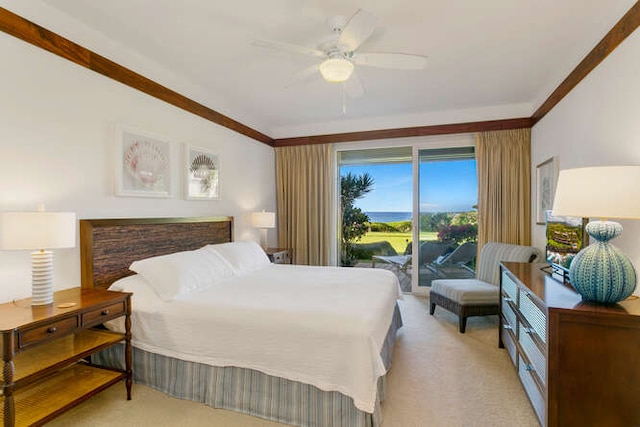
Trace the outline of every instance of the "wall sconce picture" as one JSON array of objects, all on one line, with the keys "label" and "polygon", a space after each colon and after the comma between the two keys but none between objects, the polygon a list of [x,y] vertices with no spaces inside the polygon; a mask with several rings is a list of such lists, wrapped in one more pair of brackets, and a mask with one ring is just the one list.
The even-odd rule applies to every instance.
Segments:
[{"label": "wall sconce picture", "polygon": [[220,166],[219,157],[208,150],[187,145],[185,149],[186,166],[185,191],[186,198],[190,200],[218,200],[220,197]]}]

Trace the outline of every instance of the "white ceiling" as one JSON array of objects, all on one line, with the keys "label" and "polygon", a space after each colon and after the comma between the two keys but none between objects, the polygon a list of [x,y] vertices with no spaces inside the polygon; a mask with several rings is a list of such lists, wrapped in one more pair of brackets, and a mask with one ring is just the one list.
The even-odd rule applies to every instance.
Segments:
[{"label": "white ceiling", "polygon": [[[555,88],[633,4],[635,0],[337,0],[44,0],[1,0],[0,5],[232,118],[275,138],[354,131],[530,116]],[[381,18],[380,27],[362,47],[363,51],[397,51],[428,56],[428,66],[422,71],[391,70],[356,66],[356,72],[367,92],[357,99],[345,98],[346,114],[342,113],[341,84],[323,82],[320,76],[292,84],[297,73],[321,61],[317,58],[262,48],[250,44],[255,39],[276,40],[314,48],[331,34],[325,20],[334,15],[351,16],[359,7]]]}]

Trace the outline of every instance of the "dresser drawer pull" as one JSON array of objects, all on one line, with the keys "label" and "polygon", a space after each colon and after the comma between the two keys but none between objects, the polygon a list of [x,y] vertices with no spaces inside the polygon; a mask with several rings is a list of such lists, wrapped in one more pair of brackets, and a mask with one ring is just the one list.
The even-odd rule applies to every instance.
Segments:
[{"label": "dresser drawer pull", "polygon": [[524,364],[524,366],[525,370],[531,372],[535,372],[535,371],[534,367],[530,364]]},{"label": "dresser drawer pull", "polygon": [[513,329],[511,325],[509,325],[505,324],[504,326],[503,324],[503,329],[507,330],[511,330]]},{"label": "dresser drawer pull", "polygon": [[110,310],[109,309],[105,309],[101,311],[101,315],[105,316],[110,314]]},{"label": "dresser drawer pull", "polygon": [[52,334],[56,332],[57,332],[58,328],[56,327],[50,327],[47,329],[47,333]]},{"label": "dresser drawer pull", "polygon": [[503,298],[504,302],[513,302],[513,299],[511,298],[505,297]]}]

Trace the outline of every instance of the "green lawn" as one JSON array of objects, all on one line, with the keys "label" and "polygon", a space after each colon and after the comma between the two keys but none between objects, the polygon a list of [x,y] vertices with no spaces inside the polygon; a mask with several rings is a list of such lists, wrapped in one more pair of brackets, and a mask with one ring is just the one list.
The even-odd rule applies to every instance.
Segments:
[{"label": "green lawn", "polygon": [[[410,232],[403,233],[397,232],[369,232],[357,243],[370,243],[382,241],[387,241],[391,244],[398,254],[404,253],[408,242],[410,242],[412,238],[412,233]],[[437,232],[422,232],[420,236],[420,240],[437,240]]]}]

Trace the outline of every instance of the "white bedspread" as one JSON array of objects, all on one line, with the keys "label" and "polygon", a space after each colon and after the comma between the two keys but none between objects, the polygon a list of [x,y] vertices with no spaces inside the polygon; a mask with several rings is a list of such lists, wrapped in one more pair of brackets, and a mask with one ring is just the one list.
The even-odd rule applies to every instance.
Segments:
[{"label": "white bedspread", "polygon": [[140,349],[185,360],[219,366],[234,366],[258,370],[267,374],[314,385],[324,391],[338,391],[353,398],[356,408],[373,413],[377,388],[377,379],[386,373],[380,354],[400,292],[396,275],[382,269],[317,267],[272,264],[262,269],[218,284],[212,289],[180,296],[170,302],[164,302],[150,289],[137,286],[126,289],[134,292],[132,322],[133,344]]}]

